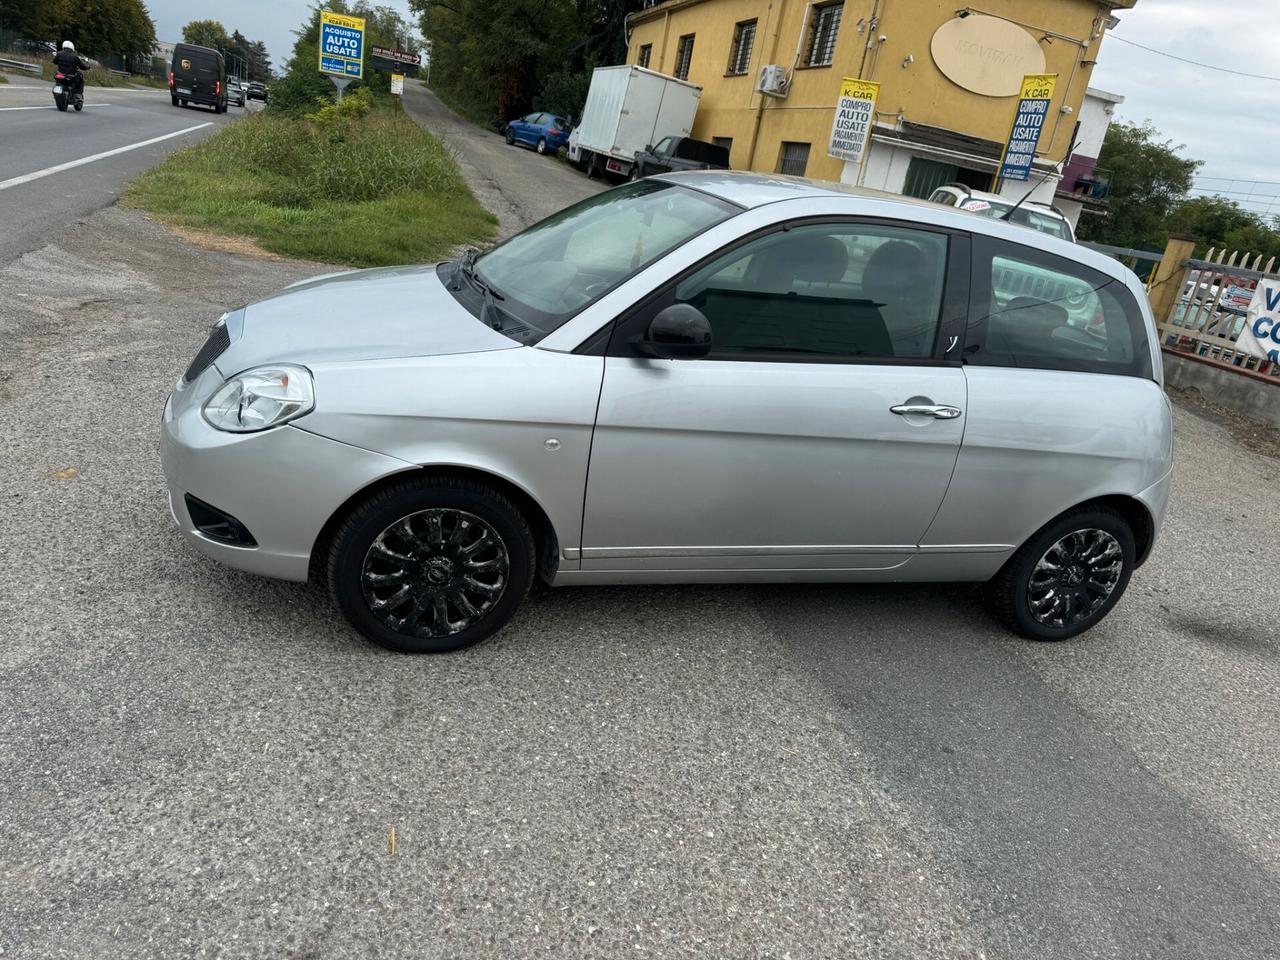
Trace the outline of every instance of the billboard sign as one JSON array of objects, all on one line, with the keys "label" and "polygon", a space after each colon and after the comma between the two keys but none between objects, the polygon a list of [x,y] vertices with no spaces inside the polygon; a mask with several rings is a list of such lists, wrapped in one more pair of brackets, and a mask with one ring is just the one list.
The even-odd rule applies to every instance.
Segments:
[{"label": "billboard sign", "polygon": [[1259,280],[1247,313],[1247,319],[1236,343],[1236,349],[1245,354],[1268,359],[1275,363],[1280,363],[1280,281],[1267,278]]},{"label": "billboard sign", "polygon": [[1044,124],[1048,115],[1058,74],[1037,74],[1024,77],[1011,131],[1006,144],[1000,167],[1000,177],[1006,180],[1027,181],[1030,175]]},{"label": "billboard sign", "polygon": [[319,72],[349,79],[360,79],[363,74],[363,47],[365,22],[362,18],[320,11]]},{"label": "billboard sign", "polygon": [[874,122],[875,108],[879,90],[879,83],[849,78],[843,78],[841,85],[828,151],[828,156],[856,163],[861,161]]}]

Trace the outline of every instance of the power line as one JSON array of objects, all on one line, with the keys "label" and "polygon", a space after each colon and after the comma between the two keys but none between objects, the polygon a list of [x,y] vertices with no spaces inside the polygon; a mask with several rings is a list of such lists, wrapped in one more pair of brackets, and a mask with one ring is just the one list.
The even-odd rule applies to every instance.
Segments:
[{"label": "power line", "polygon": [[1255,74],[1234,70],[1207,63],[1196,61],[1159,50],[1113,34],[1108,34],[1111,39],[1175,60],[1207,69],[1248,78],[1280,82],[1280,77]]},{"label": "power line", "polygon": [[1256,184],[1272,186],[1280,186],[1280,181],[1259,180],[1241,177],[1227,177],[1217,176],[1195,175],[1194,180],[1204,180],[1227,181],[1232,183],[1251,184]]}]

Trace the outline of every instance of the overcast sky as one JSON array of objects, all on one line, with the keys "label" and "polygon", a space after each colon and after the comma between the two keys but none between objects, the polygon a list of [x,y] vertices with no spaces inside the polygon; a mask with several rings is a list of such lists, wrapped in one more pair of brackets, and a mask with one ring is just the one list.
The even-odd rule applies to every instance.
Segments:
[{"label": "overcast sky", "polygon": [[[1257,212],[1280,212],[1280,200],[1255,199],[1260,194],[1280,194],[1280,113],[1274,106],[1280,97],[1280,82],[1240,77],[1179,62],[1121,42],[1123,38],[1185,58],[1257,74],[1280,76],[1280,60],[1266,54],[1280,48],[1279,0],[1140,0],[1133,10],[1117,10],[1122,25],[1105,42],[1091,84],[1127,97],[1115,115],[1137,123],[1149,118],[1168,138],[1185,145],[1184,155],[1206,161],[1196,185],[1198,192],[1223,192]],[[217,0],[211,4],[186,0],[146,0],[162,40],[179,40],[183,23],[199,18],[218,18],[229,31],[237,29],[252,39],[265,41],[274,65],[280,67],[291,52],[295,30],[311,5],[305,0]],[[378,0],[396,8],[412,24],[407,0]],[[1265,184],[1233,183],[1212,177],[1236,177],[1277,183]]]},{"label": "overcast sky", "polygon": [[[1186,145],[1182,155],[1205,161],[1196,182],[1197,193],[1221,192],[1258,213],[1280,213],[1280,200],[1256,200],[1262,194],[1280,195],[1280,113],[1274,106],[1280,99],[1280,81],[1244,78],[1183,63],[1119,42],[1123,38],[1188,59],[1250,73],[1280,77],[1280,59],[1257,53],[1280,48],[1280,20],[1276,16],[1279,0],[1139,0],[1133,10],[1116,10],[1122,25],[1105,40],[1090,84],[1127,97],[1115,116],[1135,123],[1148,119],[1168,138]],[[1260,184],[1235,183],[1210,177],[1234,177],[1273,182]]]}]

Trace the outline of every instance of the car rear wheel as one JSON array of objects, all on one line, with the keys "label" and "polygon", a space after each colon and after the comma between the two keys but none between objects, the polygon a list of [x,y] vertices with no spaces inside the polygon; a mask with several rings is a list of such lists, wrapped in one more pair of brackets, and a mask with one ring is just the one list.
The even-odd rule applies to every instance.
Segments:
[{"label": "car rear wheel", "polygon": [[1129,525],[1119,513],[1104,506],[1086,506],[1069,511],[1040,530],[1014,554],[987,587],[995,614],[1010,628],[1028,638],[1038,640],[1064,640],[1091,629],[1107,615],[1123,595],[1135,567],[1136,543]]},{"label": "car rear wheel", "polygon": [[466,479],[434,477],[405,480],[370,496],[347,516],[333,538],[328,560],[329,585],[336,604],[353,627],[375,643],[403,653],[437,653],[458,650],[486,639],[507,623],[530,588],[534,571],[534,542],[529,526],[518,507],[498,490]]},{"label": "car rear wheel", "polygon": [[536,145],[536,150],[538,154],[545,155],[547,151],[547,142],[545,138],[540,138]]}]

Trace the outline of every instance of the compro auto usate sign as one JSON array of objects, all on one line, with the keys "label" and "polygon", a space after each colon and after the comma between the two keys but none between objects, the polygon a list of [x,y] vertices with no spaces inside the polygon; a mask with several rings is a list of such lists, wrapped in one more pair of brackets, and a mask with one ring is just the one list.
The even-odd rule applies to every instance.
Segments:
[{"label": "compro auto usate sign", "polygon": [[849,78],[844,78],[841,84],[828,151],[829,156],[857,163],[862,159],[874,120],[875,108],[879,90],[879,83]]},{"label": "compro auto usate sign", "polygon": [[319,69],[323,73],[354,79],[361,79],[363,72],[363,46],[365,23],[363,18],[321,11],[320,16]]},{"label": "compro auto usate sign", "polygon": [[1024,77],[1011,129],[1001,161],[1000,177],[1009,180],[1025,181],[1029,179],[1044,125],[1048,116],[1057,80],[1057,74],[1037,74]]}]

